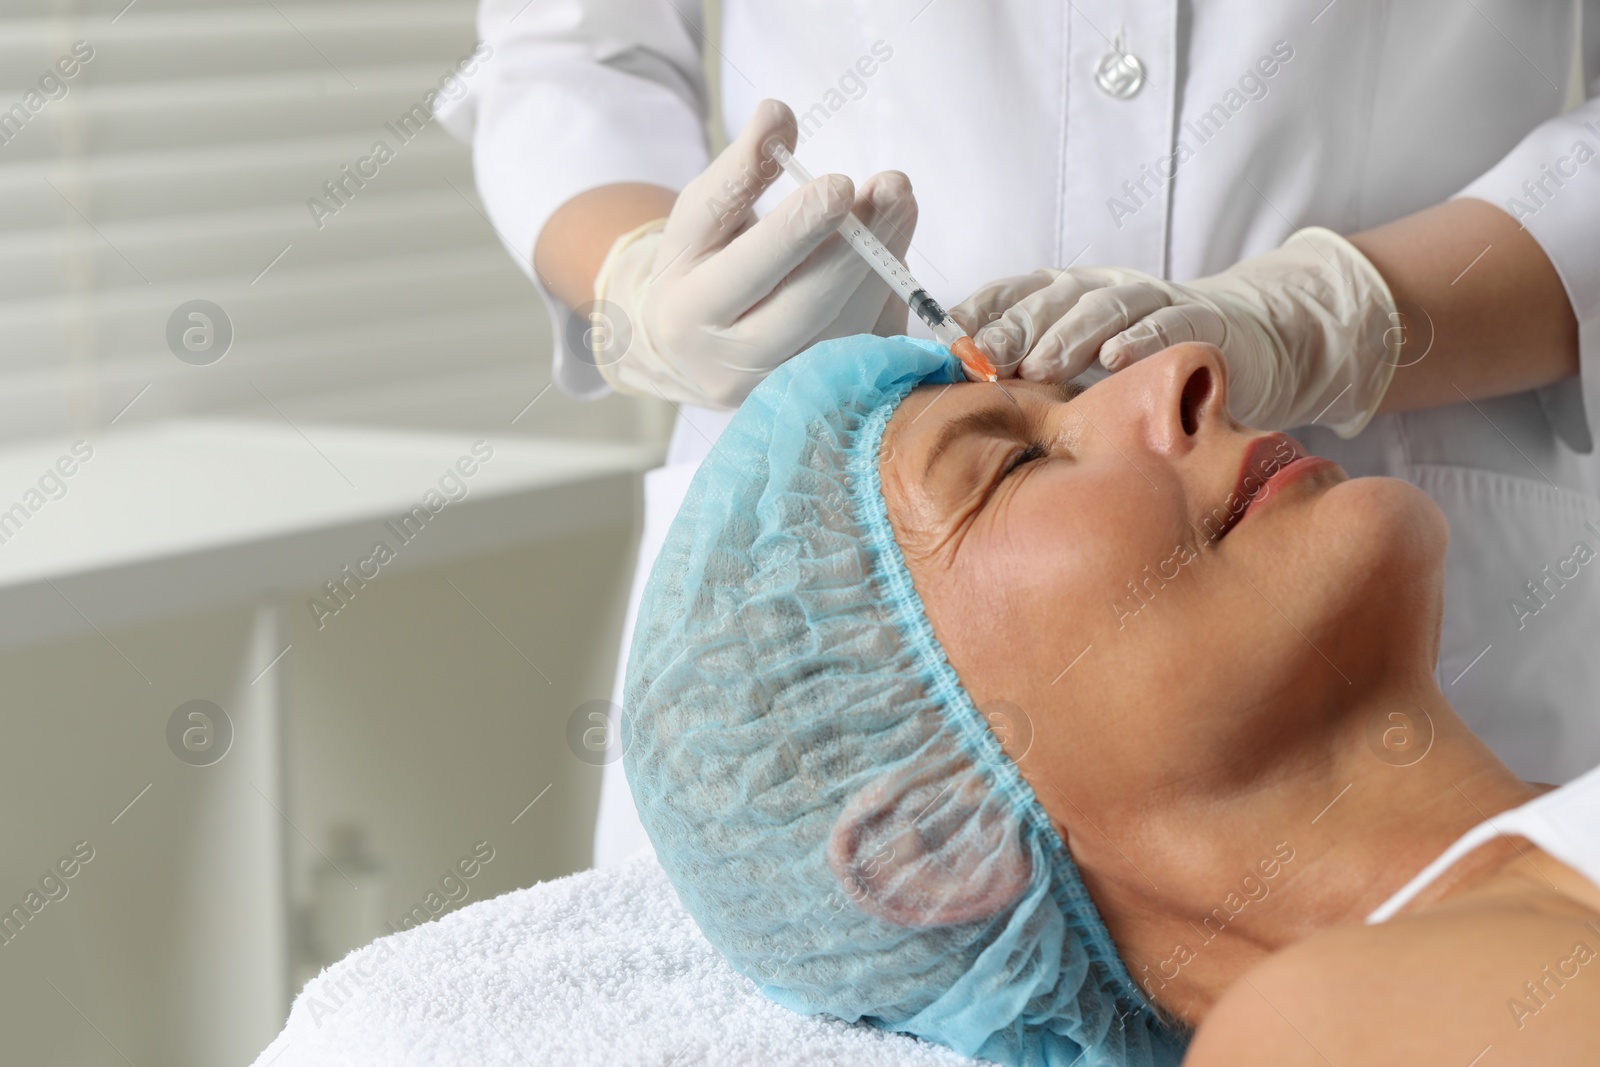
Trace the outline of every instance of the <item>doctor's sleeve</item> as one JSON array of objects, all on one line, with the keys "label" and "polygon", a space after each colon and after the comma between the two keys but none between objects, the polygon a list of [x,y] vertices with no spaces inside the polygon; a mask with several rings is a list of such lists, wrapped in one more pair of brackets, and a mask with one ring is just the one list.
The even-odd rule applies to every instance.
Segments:
[{"label": "doctor's sleeve", "polygon": [[481,0],[478,17],[480,67],[467,82],[467,95],[439,110],[441,125],[472,145],[476,186],[491,221],[508,253],[534,281],[549,311],[554,339],[554,380],[567,394],[596,398],[609,390],[596,368],[569,352],[563,336],[569,312],[534,272],[532,253],[545,222],[564,202],[589,189],[618,182],[646,182],[680,189],[709,163],[704,123],[708,106],[701,52],[700,3],[659,0]]},{"label": "doctor's sleeve", "polygon": [[1533,129],[1500,163],[1456,195],[1489,201],[1517,218],[1544,250],[1562,280],[1579,326],[1580,370],[1578,377],[1537,390],[1540,403],[1562,440],[1576,451],[1589,453],[1600,433],[1600,2],[1589,0],[1584,4],[1583,60],[1587,101]]}]

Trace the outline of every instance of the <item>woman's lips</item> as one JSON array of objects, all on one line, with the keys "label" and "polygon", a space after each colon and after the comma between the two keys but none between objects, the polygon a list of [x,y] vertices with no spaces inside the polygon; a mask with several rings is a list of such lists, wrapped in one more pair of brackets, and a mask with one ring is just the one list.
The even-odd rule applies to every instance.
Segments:
[{"label": "woman's lips", "polygon": [[1289,486],[1320,470],[1339,470],[1338,465],[1323,457],[1308,454],[1297,458],[1282,467],[1267,480],[1260,493],[1250,500],[1240,517],[1240,521],[1255,509],[1263,505],[1266,500],[1282,492]]},{"label": "woman's lips", "polygon": [[[1248,515],[1298,481],[1319,471],[1339,468],[1332,461],[1308,453],[1290,436],[1281,432],[1264,435],[1254,440],[1246,452],[1232,498],[1229,503],[1229,518],[1218,535],[1218,539],[1230,532]],[[1235,510],[1234,506],[1241,501],[1244,505]]]}]

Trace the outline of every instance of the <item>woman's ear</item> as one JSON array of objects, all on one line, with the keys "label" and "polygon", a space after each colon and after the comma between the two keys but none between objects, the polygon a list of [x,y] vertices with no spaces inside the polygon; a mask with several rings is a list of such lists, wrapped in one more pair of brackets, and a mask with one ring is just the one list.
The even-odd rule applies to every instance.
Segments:
[{"label": "woman's ear", "polygon": [[898,926],[927,928],[991,919],[1020,898],[1029,886],[1033,872],[1032,858],[1022,838],[1020,822],[1008,805],[969,764],[947,759],[917,768],[889,772],[855,795],[837,817],[828,842],[828,864],[847,895],[861,910]]}]

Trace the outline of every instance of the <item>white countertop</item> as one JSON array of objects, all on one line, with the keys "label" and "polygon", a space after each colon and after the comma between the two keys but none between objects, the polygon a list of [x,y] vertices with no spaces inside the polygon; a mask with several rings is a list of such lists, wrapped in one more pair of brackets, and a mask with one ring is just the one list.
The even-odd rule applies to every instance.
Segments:
[{"label": "white countertop", "polygon": [[[85,439],[93,450],[54,499],[25,496],[73,445],[71,438],[18,442],[0,448],[0,523],[15,504],[38,506],[21,522],[0,527],[0,645],[13,645],[82,629],[130,624],[165,614],[256,597],[273,589],[317,586],[368,554],[380,538],[398,550],[384,573],[631,519],[640,474],[660,461],[658,450],[647,446],[511,436],[495,438],[275,422],[176,420],[128,427]],[[466,496],[444,505],[413,540],[402,542],[384,523],[411,512],[464,455],[477,470],[464,478]],[[494,453],[485,463],[471,453],[476,440],[487,440]]]}]

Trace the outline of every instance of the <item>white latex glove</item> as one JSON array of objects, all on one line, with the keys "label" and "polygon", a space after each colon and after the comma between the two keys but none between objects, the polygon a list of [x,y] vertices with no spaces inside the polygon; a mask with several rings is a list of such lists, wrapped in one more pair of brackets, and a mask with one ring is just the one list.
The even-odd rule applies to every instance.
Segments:
[{"label": "white latex glove", "polygon": [[976,292],[951,312],[990,354],[1000,372],[1036,381],[1064,381],[1080,375],[1096,359],[1113,372],[1177,343],[1200,340],[1221,348],[1229,373],[1230,411],[1246,425],[1277,430],[1317,421],[1345,437],[1355,436],[1373,415],[1392,378],[1403,337],[1393,296],[1378,270],[1346,239],[1322,227],[1297,230],[1280,248],[1241,262],[1225,272],[1182,285],[1118,267],[1045,270],[996,282]]},{"label": "white latex glove", "polygon": [[596,311],[609,320],[609,329],[590,331],[592,356],[603,376],[619,391],[714,407],[735,407],[772,369],[814,342],[855,333],[904,333],[908,308],[835,231],[851,210],[898,256],[904,258],[917,218],[908,178],[896,171],[876,174],[857,191],[844,175],[825,175],[797,189],[759,220],[750,209],[760,194],[783,172],[764,149],[775,136],[793,149],[797,126],[788,106],[764,100],[739,137],[681,192],[670,214],[616,240],[595,282]]}]

